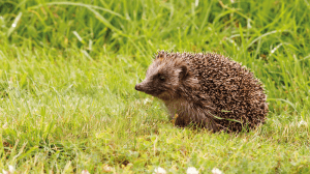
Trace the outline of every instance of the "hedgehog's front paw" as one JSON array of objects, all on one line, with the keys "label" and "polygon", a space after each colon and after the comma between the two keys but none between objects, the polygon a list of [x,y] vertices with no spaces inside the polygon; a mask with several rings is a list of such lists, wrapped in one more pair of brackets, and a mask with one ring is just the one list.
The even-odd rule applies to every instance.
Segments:
[{"label": "hedgehog's front paw", "polygon": [[174,118],[176,119],[173,119],[174,121],[175,126],[181,127],[185,127],[191,124],[191,121],[189,117],[188,116],[184,116],[181,112],[181,114],[176,114]]},{"label": "hedgehog's front paw", "polygon": [[178,118],[178,114],[175,114],[172,120],[171,121],[175,126],[176,123],[176,119]]}]

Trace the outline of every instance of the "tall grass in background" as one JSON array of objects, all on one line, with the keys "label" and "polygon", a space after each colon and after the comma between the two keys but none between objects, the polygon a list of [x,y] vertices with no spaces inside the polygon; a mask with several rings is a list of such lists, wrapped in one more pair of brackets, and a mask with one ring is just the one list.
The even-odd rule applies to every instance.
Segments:
[{"label": "tall grass in background", "polygon": [[[1,154],[0,169],[7,169],[7,165],[14,165],[19,173],[46,173],[50,172],[59,173],[89,171],[94,174],[109,170],[115,173],[151,173],[156,166],[162,166],[172,173],[184,173],[187,167],[194,166],[204,173],[209,173],[213,167],[217,167],[226,173],[309,173],[309,152],[310,68],[310,4],[307,0],[251,1],[186,0],[182,1],[172,0],[129,0],[56,1],[40,0],[0,0],[0,113]],[[232,58],[251,69],[257,77],[264,83],[270,108],[267,123],[256,131],[241,135],[219,133],[215,135],[205,131],[196,132],[192,130],[175,128],[167,119],[164,107],[155,99],[134,91],[134,85],[143,79],[146,68],[152,60],[152,55],[158,50],[185,52],[216,52]]]}]

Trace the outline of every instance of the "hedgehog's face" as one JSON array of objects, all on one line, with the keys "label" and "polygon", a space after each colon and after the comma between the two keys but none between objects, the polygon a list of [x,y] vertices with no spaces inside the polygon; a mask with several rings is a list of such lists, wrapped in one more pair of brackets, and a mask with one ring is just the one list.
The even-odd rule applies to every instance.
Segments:
[{"label": "hedgehog's face", "polygon": [[145,80],[135,86],[135,90],[141,91],[159,98],[163,100],[169,100],[178,98],[178,90],[182,82],[182,80],[187,71],[187,70],[186,66],[183,66],[179,64],[172,60],[170,60],[156,59],[147,71]]}]

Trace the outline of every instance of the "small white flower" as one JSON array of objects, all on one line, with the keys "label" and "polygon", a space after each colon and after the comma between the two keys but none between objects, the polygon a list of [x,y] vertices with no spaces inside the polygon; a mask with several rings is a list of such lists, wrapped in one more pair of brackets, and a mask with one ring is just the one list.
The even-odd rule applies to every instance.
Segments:
[{"label": "small white flower", "polygon": [[16,27],[16,23],[13,23],[12,26],[14,29]]},{"label": "small white flower", "polygon": [[303,120],[302,120],[298,123],[298,127],[300,127],[304,125],[305,126],[307,126],[307,122],[306,122]]},{"label": "small white flower", "polygon": [[156,172],[152,174],[166,174],[167,173],[166,170],[160,167],[156,167],[158,168],[155,168],[154,172]]},{"label": "small white flower", "polygon": [[9,174],[9,171],[3,170],[2,169],[3,174]]},{"label": "small white flower", "polygon": [[80,173],[83,174],[90,174],[87,170],[84,170]]},{"label": "small white flower", "polygon": [[106,172],[112,172],[113,170],[113,168],[108,165],[105,165],[103,169],[105,173]]},{"label": "small white flower", "polygon": [[213,173],[211,174],[223,174],[222,171],[221,171],[217,168],[213,168],[211,172]]},{"label": "small white flower", "polygon": [[8,123],[4,123],[2,126],[3,130],[4,129],[8,128]]},{"label": "small white flower", "polygon": [[146,104],[151,102],[152,101],[148,98],[147,98],[143,100],[143,104]]},{"label": "small white flower", "polygon": [[186,174],[199,174],[199,171],[194,167],[189,167],[186,172]]},{"label": "small white flower", "polygon": [[15,170],[14,166],[10,165],[9,166],[9,171],[10,173],[14,173],[15,171]]}]

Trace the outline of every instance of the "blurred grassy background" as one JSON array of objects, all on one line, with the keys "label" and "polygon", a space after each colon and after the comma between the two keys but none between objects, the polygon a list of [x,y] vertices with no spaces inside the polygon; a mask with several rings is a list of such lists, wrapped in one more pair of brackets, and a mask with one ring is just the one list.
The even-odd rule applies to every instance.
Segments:
[{"label": "blurred grassy background", "polygon": [[[186,167],[193,166],[203,173],[209,173],[214,166],[226,173],[307,173],[310,169],[309,145],[310,73],[310,3],[306,0],[241,1],[197,0],[172,1],[167,0],[131,1],[124,0],[60,1],[36,0],[1,0],[0,5],[0,99],[1,151],[0,169],[7,169],[9,164],[15,166],[18,173],[80,173],[83,169],[95,173],[109,172],[114,173],[151,173],[156,166],[161,166],[171,173],[185,173]],[[214,134],[202,130],[197,132],[189,129],[178,129],[168,122],[166,110],[159,101],[134,90],[134,85],[142,80],[155,52],[162,49],[167,51],[216,52],[232,58],[250,68],[259,79],[265,84],[270,110],[266,124],[254,131],[237,135],[220,133]]]}]

